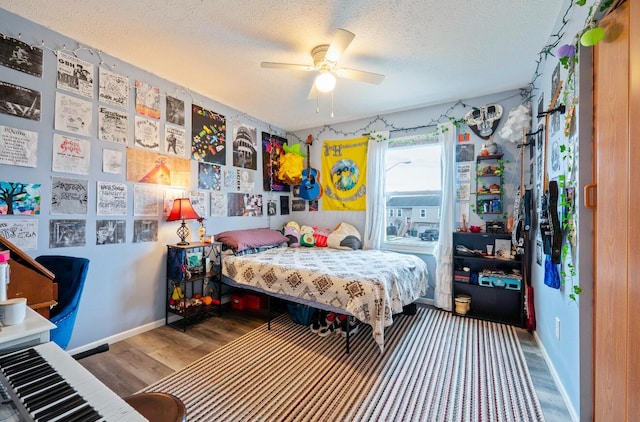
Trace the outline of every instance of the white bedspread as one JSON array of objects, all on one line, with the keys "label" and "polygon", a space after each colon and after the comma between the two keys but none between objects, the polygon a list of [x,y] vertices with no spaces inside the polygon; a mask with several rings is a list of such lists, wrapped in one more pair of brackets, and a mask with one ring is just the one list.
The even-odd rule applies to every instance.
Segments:
[{"label": "white bedspread", "polygon": [[244,256],[228,256],[223,259],[222,273],[239,283],[252,286],[261,290],[319,303],[342,309],[359,320],[372,326],[373,338],[384,351],[384,327],[392,325],[392,314],[402,312],[402,308],[426,293],[428,276],[427,267],[423,260],[413,255],[376,250],[359,250],[347,251],[328,248],[288,248],[284,247]]}]

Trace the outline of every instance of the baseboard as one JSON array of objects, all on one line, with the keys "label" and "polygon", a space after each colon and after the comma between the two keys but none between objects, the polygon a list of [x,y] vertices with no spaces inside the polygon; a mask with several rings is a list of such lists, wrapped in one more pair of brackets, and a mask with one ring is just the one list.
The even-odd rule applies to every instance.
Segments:
[{"label": "baseboard", "polygon": [[75,355],[95,348],[105,343],[110,344],[127,339],[128,338],[165,325],[165,318],[148,323],[120,333],[90,343],[67,351],[71,355]]},{"label": "baseboard", "polygon": [[561,395],[569,413],[573,422],[579,422],[579,417],[559,377],[554,365],[549,356],[547,352],[539,338],[536,331],[534,331],[533,334],[535,340],[548,367],[552,377]]}]

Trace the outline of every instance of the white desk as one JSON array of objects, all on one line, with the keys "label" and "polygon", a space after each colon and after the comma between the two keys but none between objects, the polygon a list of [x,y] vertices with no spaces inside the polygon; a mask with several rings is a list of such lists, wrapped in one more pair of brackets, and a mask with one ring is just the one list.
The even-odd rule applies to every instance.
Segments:
[{"label": "white desk", "polygon": [[0,333],[0,351],[9,349],[13,350],[43,343],[49,342],[50,338],[49,333],[53,329],[57,326],[27,306],[25,319],[19,324],[3,327]]}]

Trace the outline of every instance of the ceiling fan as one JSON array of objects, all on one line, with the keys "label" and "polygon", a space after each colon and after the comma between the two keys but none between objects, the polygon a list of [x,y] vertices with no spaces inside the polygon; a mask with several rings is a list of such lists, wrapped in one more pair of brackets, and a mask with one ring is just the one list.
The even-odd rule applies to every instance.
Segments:
[{"label": "ceiling fan", "polygon": [[331,92],[335,87],[336,77],[361,81],[369,83],[378,84],[382,82],[385,76],[380,74],[365,71],[338,67],[338,61],[340,57],[348,47],[355,36],[352,32],[342,29],[338,29],[335,34],[331,44],[322,44],[315,47],[311,50],[311,54],[313,61],[313,65],[266,62],[261,63],[261,68],[287,69],[305,71],[315,71],[319,73],[315,80],[314,85],[317,90],[323,92]]}]

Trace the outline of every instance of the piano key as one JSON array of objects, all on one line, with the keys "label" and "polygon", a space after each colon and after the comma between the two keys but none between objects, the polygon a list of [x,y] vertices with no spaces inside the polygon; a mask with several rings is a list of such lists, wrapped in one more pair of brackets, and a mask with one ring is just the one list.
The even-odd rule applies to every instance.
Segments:
[{"label": "piano key", "polygon": [[41,394],[36,395],[29,398],[29,400],[25,400],[25,404],[27,408],[30,412],[36,412],[43,408],[47,408],[53,403],[57,402],[66,397],[70,396],[76,392],[68,386],[60,388],[55,388],[58,386],[54,386]]},{"label": "piano key", "polygon": [[98,413],[90,406],[86,403],[85,405],[77,409],[73,412],[64,416],[64,422],[94,422],[99,420],[103,417]]},{"label": "piano key", "polygon": [[44,409],[38,413],[34,413],[34,417],[36,421],[40,421],[44,422],[49,421],[56,419],[60,416],[70,412],[70,411],[80,407],[86,403],[83,398],[76,394],[56,403],[56,404],[46,409]]},{"label": "piano key", "polygon": [[15,363],[12,365],[7,367],[4,371],[5,375],[9,378],[23,371],[29,370],[30,368],[43,362],[45,362],[43,358],[39,356],[35,357],[31,357],[23,361]]},{"label": "piano key", "polygon": [[55,371],[55,370],[45,363],[45,366],[34,368],[33,372],[28,371],[20,374],[9,379],[11,384],[12,385],[17,388],[19,386],[25,385],[33,381],[44,377]]},{"label": "piano key", "polygon": [[[0,356],[0,384],[4,383],[8,384],[6,377],[1,374],[5,371],[3,362],[13,369],[15,375],[20,383],[10,391],[11,399],[22,408],[21,412],[28,413],[24,408],[27,403],[38,409],[30,414],[48,418],[52,421],[84,420],[127,421],[142,421],[147,420],[122,399],[109,389],[67,353],[53,343],[49,342],[27,349],[8,353]],[[28,359],[31,364],[38,361],[37,357],[43,358],[55,372],[51,374],[49,369],[41,369],[42,378],[31,378],[15,370],[24,370],[24,364]],[[52,392],[57,389],[62,390],[67,394],[61,396]],[[47,404],[40,404],[43,399]]]}]

